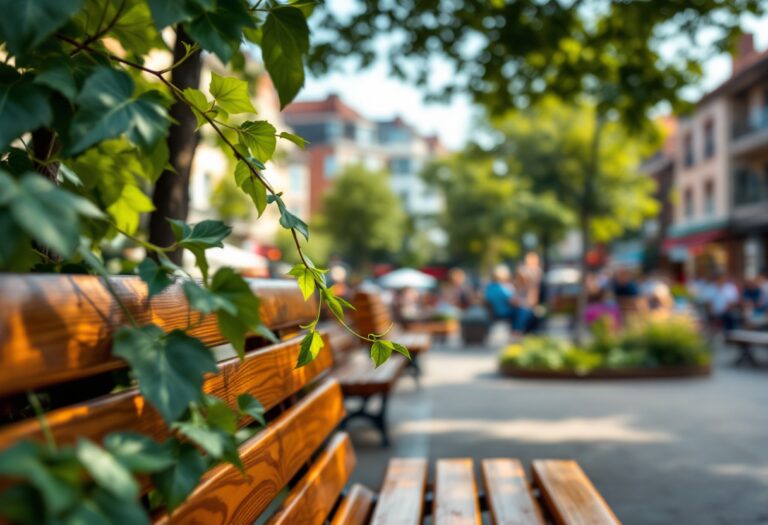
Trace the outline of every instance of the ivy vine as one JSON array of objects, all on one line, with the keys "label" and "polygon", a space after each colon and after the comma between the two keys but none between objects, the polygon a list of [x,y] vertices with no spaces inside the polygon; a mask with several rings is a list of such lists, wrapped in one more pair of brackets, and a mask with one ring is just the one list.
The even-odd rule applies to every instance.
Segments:
[{"label": "ivy vine", "polygon": [[[162,444],[135,432],[110,433],[100,444],[83,437],[69,446],[58,446],[35,394],[29,392],[29,403],[38,416],[46,441],[23,441],[0,453],[0,475],[14,480],[0,495],[0,515],[17,523],[149,523],[148,508],[173,512],[195,488],[204,472],[220,461],[242,468],[237,446],[265,425],[263,406],[247,392],[240,395],[234,407],[202,390],[205,374],[219,372],[212,351],[189,333],[205,315],[215,315],[219,330],[243,359],[247,334],[275,339],[259,317],[259,302],[246,281],[231,268],[222,268],[211,274],[205,251],[222,245],[232,229],[220,221],[207,220],[193,225],[170,219],[175,242],[165,247],[150,243],[139,233],[140,217],[155,207],[145,192],[168,166],[169,107],[180,102],[193,111],[198,127],[209,126],[237,161],[233,176],[238,187],[251,198],[260,216],[270,204],[278,208],[281,226],[291,231],[302,262],[291,269],[306,300],[317,294],[318,313],[301,341],[297,367],[312,362],[324,346],[317,327],[324,306],[350,333],[371,344],[371,357],[378,367],[395,351],[409,357],[408,349],[377,334],[358,334],[345,322],[345,311],[353,306],[326,286],[325,269],[316,267],[302,251],[300,236],[309,241],[308,224],[289,211],[281,195],[262,173],[281,139],[303,148],[306,141],[263,120],[244,120],[241,115],[255,114],[245,79],[213,73],[207,94],[195,87],[178,88],[168,76],[202,49],[235,66],[242,61],[241,43],[258,46],[283,108],[295,97],[304,82],[304,59],[310,47],[307,20],[315,2],[262,0],[41,0],[19,3],[15,0],[0,0],[0,60],[0,264],[0,271],[68,271],[75,266],[101,276],[110,292],[109,273],[102,257],[106,245],[121,236],[146,249],[147,257],[133,269],[147,285],[149,301],[175,282],[180,282],[191,309],[199,313],[186,328],[167,333],[154,324],[139,324],[122,304],[128,324],[116,328],[112,354],[125,361],[137,389],[164,419],[170,435]],[[193,42],[172,65],[158,70],[147,65],[151,50],[168,48],[163,38],[183,31]],[[168,255],[181,249],[191,253],[203,280],[195,280]],[[143,501],[143,481],[148,475],[152,488]]]}]

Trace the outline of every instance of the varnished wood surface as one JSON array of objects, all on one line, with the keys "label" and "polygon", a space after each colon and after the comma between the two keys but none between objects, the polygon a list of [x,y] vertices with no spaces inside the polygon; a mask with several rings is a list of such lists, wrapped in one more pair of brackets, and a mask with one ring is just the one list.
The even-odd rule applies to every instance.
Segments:
[{"label": "varnished wood surface", "polygon": [[427,351],[431,345],[431,335],[427,332],[403,330],[395,326],[393,329],[393,321],[389,309],[382,302],[379,293],[370,291],[358,291],[353,297],[352,302],[356,309],[351,313],[353,321],[358,332],[363,334],[388,332],[386,338],[394,341],[407,347],[411,353],[419,353]]},{"label": "varnished wood surface", "polygon": [[268,521],[269,525],[322,525],[333,508],[355,465],[355,456],[349,436],[345,433],[338,433],[331,440],[319,456],[313,463],[308,472],[292,490],[275,515]]},{"label": "varnished wood surface", "polygon": [[344,416],[343,398],[337,382],[328,380],[290,410],[283,414],[259,434],[242,445],[240,449],[246,475],[231,465],[222,465],[207,473],[199,486],[187,500],[170,518],[166,516],[160,518],[156,523],[191,524],[250,524],[261,514],[287,483],[309,459]]},{"label": "varnished wood surface", "polygon": [[534,460],[532,465],[533,479],[556,525],[616,525],[620,523],[597,490],[578,464],[572,460]]},{"label": "varnished wood surface", "polygon": [[436,462],[435,493],[433,519],[434,525],[480,525],[481,517],[478,500],[477,486],[474,476],[474,464],[471,458],[456,458],[454,459],[441,459]]},{"label": "varnished wood surface", "polygon": [[420,523],[423,513],[423,505],[427,474],[427,460],[420,458],[394,458],[389,462],[380,494],[371,522],[374,525],[416,525]]},{"label": "varnished wood surface", "polygon": [[[121,361],[113,359],[110,354],[111,338],[116,327],[128,325],[129,321],[101,278],[87,275],[5,274],[0,277],[0,396],[77,378],[122,367]],[[140,324],[152,322],[167,331],[184,327],[197,320],[197,314],[190,313],[181,285],[173,285],[148,303],[146,285],[138,277],[114,277],[109,281],[122,302]],[[260,313],[265,324],[272,329],[282,329],[308,322],[316,313],[315,300],[304,301],[294,280],[250,280],[251,286],[261,300]],[[213,316],[207,316],[191,333],[211,346],[223,343]]]},{"label": "varnished wood surface", "polygon": [[358,353],[341,366],[335,368],[333,374],[339,381],[345,394],[352,395],[370,395],[375,393],[386,392],[392,388],[407,364],[405,358],[399,355],[393,355],[387,362],[376,368],[369,356]]},{"label": "varnished wood surface", "polygon": [[368,523],[374,503],[374,493],[362,484],[355,484],[351,488],[334,515],[331,525],[364,525]]},{"label": "varnished wood surface", "polygon": [[545,525],[540,510],[530,490],[523,466],[519,460],[503,458],[484,459],[481,465],[484,485],[490,514],[494,525]]},{"label": "varnished wood surface", "polygon": [[[332,354],[326,349],[320,352],[317,358],[305,367],[295,368],[299,350],[300,338],[249,352],[243,362],[236,358],[219,363],[221,374],[207,376],[204,387],[205,391],[221,398],[234,407],[238,395],[249,392],[268,410],[298,391],[332,365]],[[99,442],[109,432],[131,430],[149,435],[159,440],[167,436],[167,430],[161,417],[143,398],[135,388],[121,393],[106,396],[76,405],[55,410],[45,415],[58,444],[73,443],[82,435]],[[0,451],[19,440],[27,438],[42,440],[42,433],[36,418],[30,419],[0,428]]]}]

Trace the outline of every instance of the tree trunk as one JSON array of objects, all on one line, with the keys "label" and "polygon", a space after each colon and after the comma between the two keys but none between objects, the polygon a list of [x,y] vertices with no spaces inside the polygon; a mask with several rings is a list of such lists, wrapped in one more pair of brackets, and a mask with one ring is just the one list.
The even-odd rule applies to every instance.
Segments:
[{"label": "tree trunk", "polygon": [[587,279],[589,270],[588,255],[590,244],[590,237],[591,209],[593,202],[594,183],[599,174],[600,165],[599,160],[601,135],[603,126],[603,116],[596,108],[595,123],[592,140],[590,167],[585,176],[579,213],[579,226],[581,237],[580,270],[580,288],[577,303],[574,331],[574,343],[579,346],[583,341],[585,334],[585,322],[584,315],[588,301]]},{"label": "tree trunk", "polygon": [[[149,242],[161,246],[170,246],[175,240],[167,218],[186,221],[189,208],[189,182],[192,162],[199,139],[199,134],[196,130],[196,119],[191,110],[183,103],[177,101],[171,108],[170,117],[177,122],[171,126],[168,139],[169,161],[174,170],[167,169],[161,174],[154,188],[153,201],[155,208],[150,217],[149,232]],[[202,63],[201,54],[199,50],[173,71],[171,81],[182,90],[188,87],[199,88]],[[174,63],[184,57],[186,50],[184,44],[194,43],[179,25],[173,53]],[[181,251],[176,251],[169,256],[177,264],[181,264]]]}]

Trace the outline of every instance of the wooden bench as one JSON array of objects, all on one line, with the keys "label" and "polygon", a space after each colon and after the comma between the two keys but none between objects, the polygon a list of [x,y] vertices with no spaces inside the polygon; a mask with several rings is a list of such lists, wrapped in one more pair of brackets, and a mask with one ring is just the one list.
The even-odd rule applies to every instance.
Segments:
[{"label": "wooden bench", "polygon": [[357,331],[362,335],[387,333],[387,338],[406,346],[413,358],[409,363],[409,368],[417,379],[421,376],[421,370],[419,356],[430,349],[431,343],[430,333],[404,330],[395,325],[389,308],[384,304],[378,291],[367,289],[360,289],[355,292],[351,302],[355,308],[350,314]]},{"label": "wooden bench", "polygon": [[[369,421],[380,432],[383,446],[389,446],[390,440],[387,422],[387,409],[390,394],[407,363],[404,357],[396,354],[378,368],[373,368],[368,347],[362,346],[361,341],[335,322],[331,322],[321,328],[327,333],[334,360],[333,375],[339,382],[346,399],[354,399],[358,405],[356,409],[348,413],[341,424],[344,428],[351,420],[362,419]],[[378,406],[372,406],[378,399]]]},{"label": "wooden bench", "polygon": [[[357,460],[348,434],[335,430],[345,417],[342,387],[330,373],[333,352],[323,351],[309,366],[294,368],[299,352],[298,326],[314,318],[316,304],[305,303],[297,287],[292,282],[252,281],[252,286],[261,299],[262,321],[288,340],[272,345],[257,337],[248,340],[246,359],[225,357],[219,362],[220,374],[207,376],[203,389],[233,404],[238,395],[247,392],[258,398],[267,411],[267,426],[240,444],[243,472],[229,464],[218,465],[207,472],[189,497],[170,515],[158,508],[152,522],[166,524],[287,524],[417,524],[431,515],[433,524],[480,523],[482,512],[489,514],[494,523],[557,524],[616,524],[616,518],[576,463],[562,460],[534,461],[532,486],[526,479],[521,463],[512,459],[489,459],[481,462],[483,493],[476,479],[472,459],[437,460],[433,487],[429,486],[426,459],[392,459],[379,494],[357,484],[345,490]],[[6,413],[17,408],[18,394],[31,389],[52,395],[46,418],[58,444],[74,443],[81,435],[99,441],[112,431],[138,431],[161,441],[168,434],[162,419],[134,388],[112,394],[109,373],[125,366],[109,354],[113,330],[126,322],[125,316],[100,279],[88,276],[0,276],[0,396]],[[114,278],[111,284],[138,323],[153,322],[165,330],[183,327],[188,323],[186,301],[180,286],[172,286],[148,304],[145,285],[136,278]],[[43,439],[39,421],[16,411],[17,420],[0,424],[0,451],[23,439]],[[193,332],[209,346],[224,343],[213,318],[205,318]],[[0,487],[7,487],[14,479],[0,479]]]},{"label": "wooden bench", "polygon": [[739,354],[734,362],[735,366],[745,365],[755,367],[759,367],[760,363],[754,355],[754,349],[759,348],[768,349],[768,332],[753,330],[739,330],[731,330],[726,333],[725,339],[727,344],[737,347],[739,350]]}]

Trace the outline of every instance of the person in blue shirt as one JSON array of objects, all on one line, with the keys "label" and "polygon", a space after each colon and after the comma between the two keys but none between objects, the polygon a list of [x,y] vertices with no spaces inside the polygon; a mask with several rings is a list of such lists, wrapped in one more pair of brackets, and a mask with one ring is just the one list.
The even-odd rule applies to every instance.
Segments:
[{"label": "person in blue shirt", "polygon": [[484,293],[485,299],[492,311],[494,316],[499,319],[503,319],[511,323],[514,321],[515,313],[515,308],[513,304],[514,293],[514,289],[511,284],[510,279],[511,275],[508,267],[502,264],[495,267],[492,274],[492,281],[486,287]]}]

